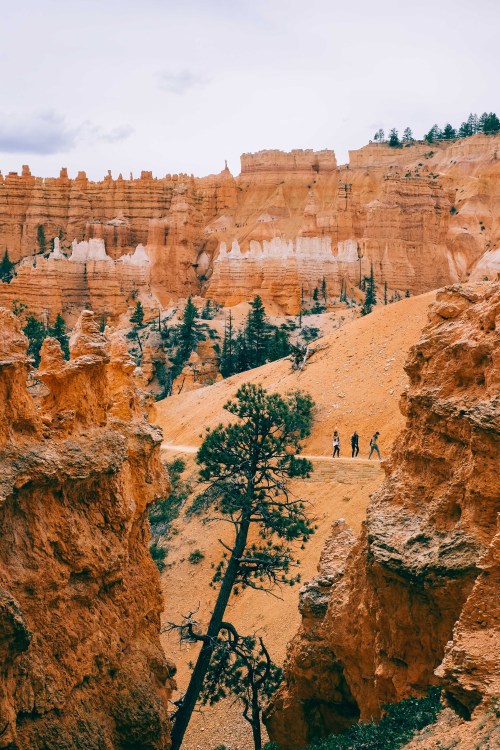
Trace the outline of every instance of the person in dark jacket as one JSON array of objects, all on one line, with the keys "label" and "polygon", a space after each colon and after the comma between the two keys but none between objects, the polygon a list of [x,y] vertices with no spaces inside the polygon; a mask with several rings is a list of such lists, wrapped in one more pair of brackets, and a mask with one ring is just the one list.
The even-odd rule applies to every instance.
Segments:
[{"label": "person in dark jacket", "polygon": [[356,457],[359,453],[359,438],[358,434],[355,430],[351,438],[352,458]]}]

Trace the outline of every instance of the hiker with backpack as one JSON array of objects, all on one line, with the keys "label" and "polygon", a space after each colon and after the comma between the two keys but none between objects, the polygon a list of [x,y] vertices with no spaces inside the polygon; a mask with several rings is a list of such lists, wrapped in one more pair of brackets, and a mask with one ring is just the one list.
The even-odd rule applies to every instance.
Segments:
[{"label": "hiker with backpack", "polygon": [[378,456],[379,460],[381,460],[380,452],[377,441],[380,433],[376,432],[373,436],[370,441],[370,446],[369,461],[374,451],[376,451]]}]

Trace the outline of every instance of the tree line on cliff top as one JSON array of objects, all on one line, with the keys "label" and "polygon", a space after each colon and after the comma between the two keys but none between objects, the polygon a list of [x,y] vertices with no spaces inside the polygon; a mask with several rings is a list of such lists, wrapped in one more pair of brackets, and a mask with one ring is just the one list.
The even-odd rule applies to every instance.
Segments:
[{"label": "tree line on cliff top", "polygon": [[[423,141],[430,143],[469,137],[478,133],[483,133],[489,135],[493,135],[500,132],[500,120],[494,112],[484,112],[481,116],[471,113],[467,119],[457,128],[453,127],[450,123],[446,123],[442,128],[435,123],[424,136]],[[373,140],[378,143],[387,143],[390,147],[398,148],[411,144],[417,141],[414,137],[411,128],[406,127],[400,140],[397,128],[391,129],[387,138],[383,129],[379,129],[374,135]]]}]

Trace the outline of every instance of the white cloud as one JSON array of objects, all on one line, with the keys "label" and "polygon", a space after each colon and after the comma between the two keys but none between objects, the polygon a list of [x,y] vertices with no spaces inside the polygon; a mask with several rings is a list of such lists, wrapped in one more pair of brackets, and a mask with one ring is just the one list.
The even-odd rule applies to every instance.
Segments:
[{"label": "white cloud", "polygon": [[11,153],[54,154],[69,150],[75,147],[77,131],[67,125],[63,117],[55,112],[50,110],[33,114],[0,113],[0,152]]},{"label": "white cloud", "polygon": [[191,89],[206,85],[210,80],[206,77],[197,73],[185,67],[184,69],[175,71],[171,70],[167,70],[159,71],[157,75],[158,86],[163,90],[176,94],[181,95]]},{"label": "white cloud", "polygon": [[107,129],[89,122],[85,122],[74,126],[68,124],[62,115],[52,110],[33,113],[0,113],[0,153],[10,154],[19,153],[46,155],[64,153],[74,150],[82,140],[90,144],[99,142],[112,143],[123,140],[131,135],[134,131],[130,125],[124,125]]}]

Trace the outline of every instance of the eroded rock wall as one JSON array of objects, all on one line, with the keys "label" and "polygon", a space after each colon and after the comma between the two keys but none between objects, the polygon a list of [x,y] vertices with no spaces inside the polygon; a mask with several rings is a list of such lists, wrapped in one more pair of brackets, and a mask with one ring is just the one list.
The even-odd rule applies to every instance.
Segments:
[{"label": "eroded rock wall", "polygon": [[[500,509],[500,479],[498,472],[500,453],[500,283],[476,285],[450,287],[439,293],[423,335],[410,352],[406,367],[411,383],[400,404],[408,422],[385,466],[387,477],[381,489],[373,496],[359,542],[346,546],[340,575],[330,583],[327,609],[312,633],[307,616],[289,649],[285,671],[286,680],[268,711],[267,722],[271,737],[284,748],[304,747],[313,737],[343,730],[347,720],[379,718],[382,704],[425,694],[431,684],[441,683],[451,706],[465,717],[498,690],[499,661],[493,644],[499,637],[497,520]],[[342,553],[342,546],[334,536],[329,544]],[[304,652],[311,667],[304,679]],[[309,590],[302,589],[302,607]]]},{"label": "eroded rock wall", "polygon": [[149,531],[146,507],[169,488],[159,455],[161,431],[143,418],[130,376],[135,364],[129,360],[124,342],[114,338],[111,347],[91,312],[84,310],[72,334],[70,361],[64,360],[58,342],[49,338],[43,344],[38,378],[45,385],[38,406],[27,387],[26,340],[15,317],[0,308],[0,403],[0,747],[23,750],[105,750],[141,748],[164,750],[170,747],[167,705],[175,669],[166,660],[159,641],[161,602],[158,573],[148,551]]},{"label": "eroded rock wall", "polygon": [[[151,260],[151,281],[154,295],[165,306],[177,298],[201,294],[231,305],[259,294],[292,314],[298,311],[301,289],[307,297],[325,280],[330,297],[359,284],[360,278],[369,275],[372,263],[378,288],[417,294],[471,277],[496,279],[499,271],[500,223],[500,136],[477,135],[471,138],[394,149],[384,144],[371,144],[350,154],[349,164],[337,165],[333,151],[265,151],[241,156],[241,174],[234,178],[226,167],[220,174],[199,178],[186,175],[171,175],[158,179],[144,171],[139,179],[107,178],[91,183],[83,172],[71,180],[64,169],[56,179],[34,178],[26,166],[21,174],[0,175],[0,249],[7,248],[13,261],[40,252],[39,227],[43,227],[46,239],[61,235],[63,250],[74,240],[104,239],[109,256],[116,260],[144,244]],[[39,278],[28,282],[39,287]],[[51,280],[52,268],[47,266],[47,275]]]}]

